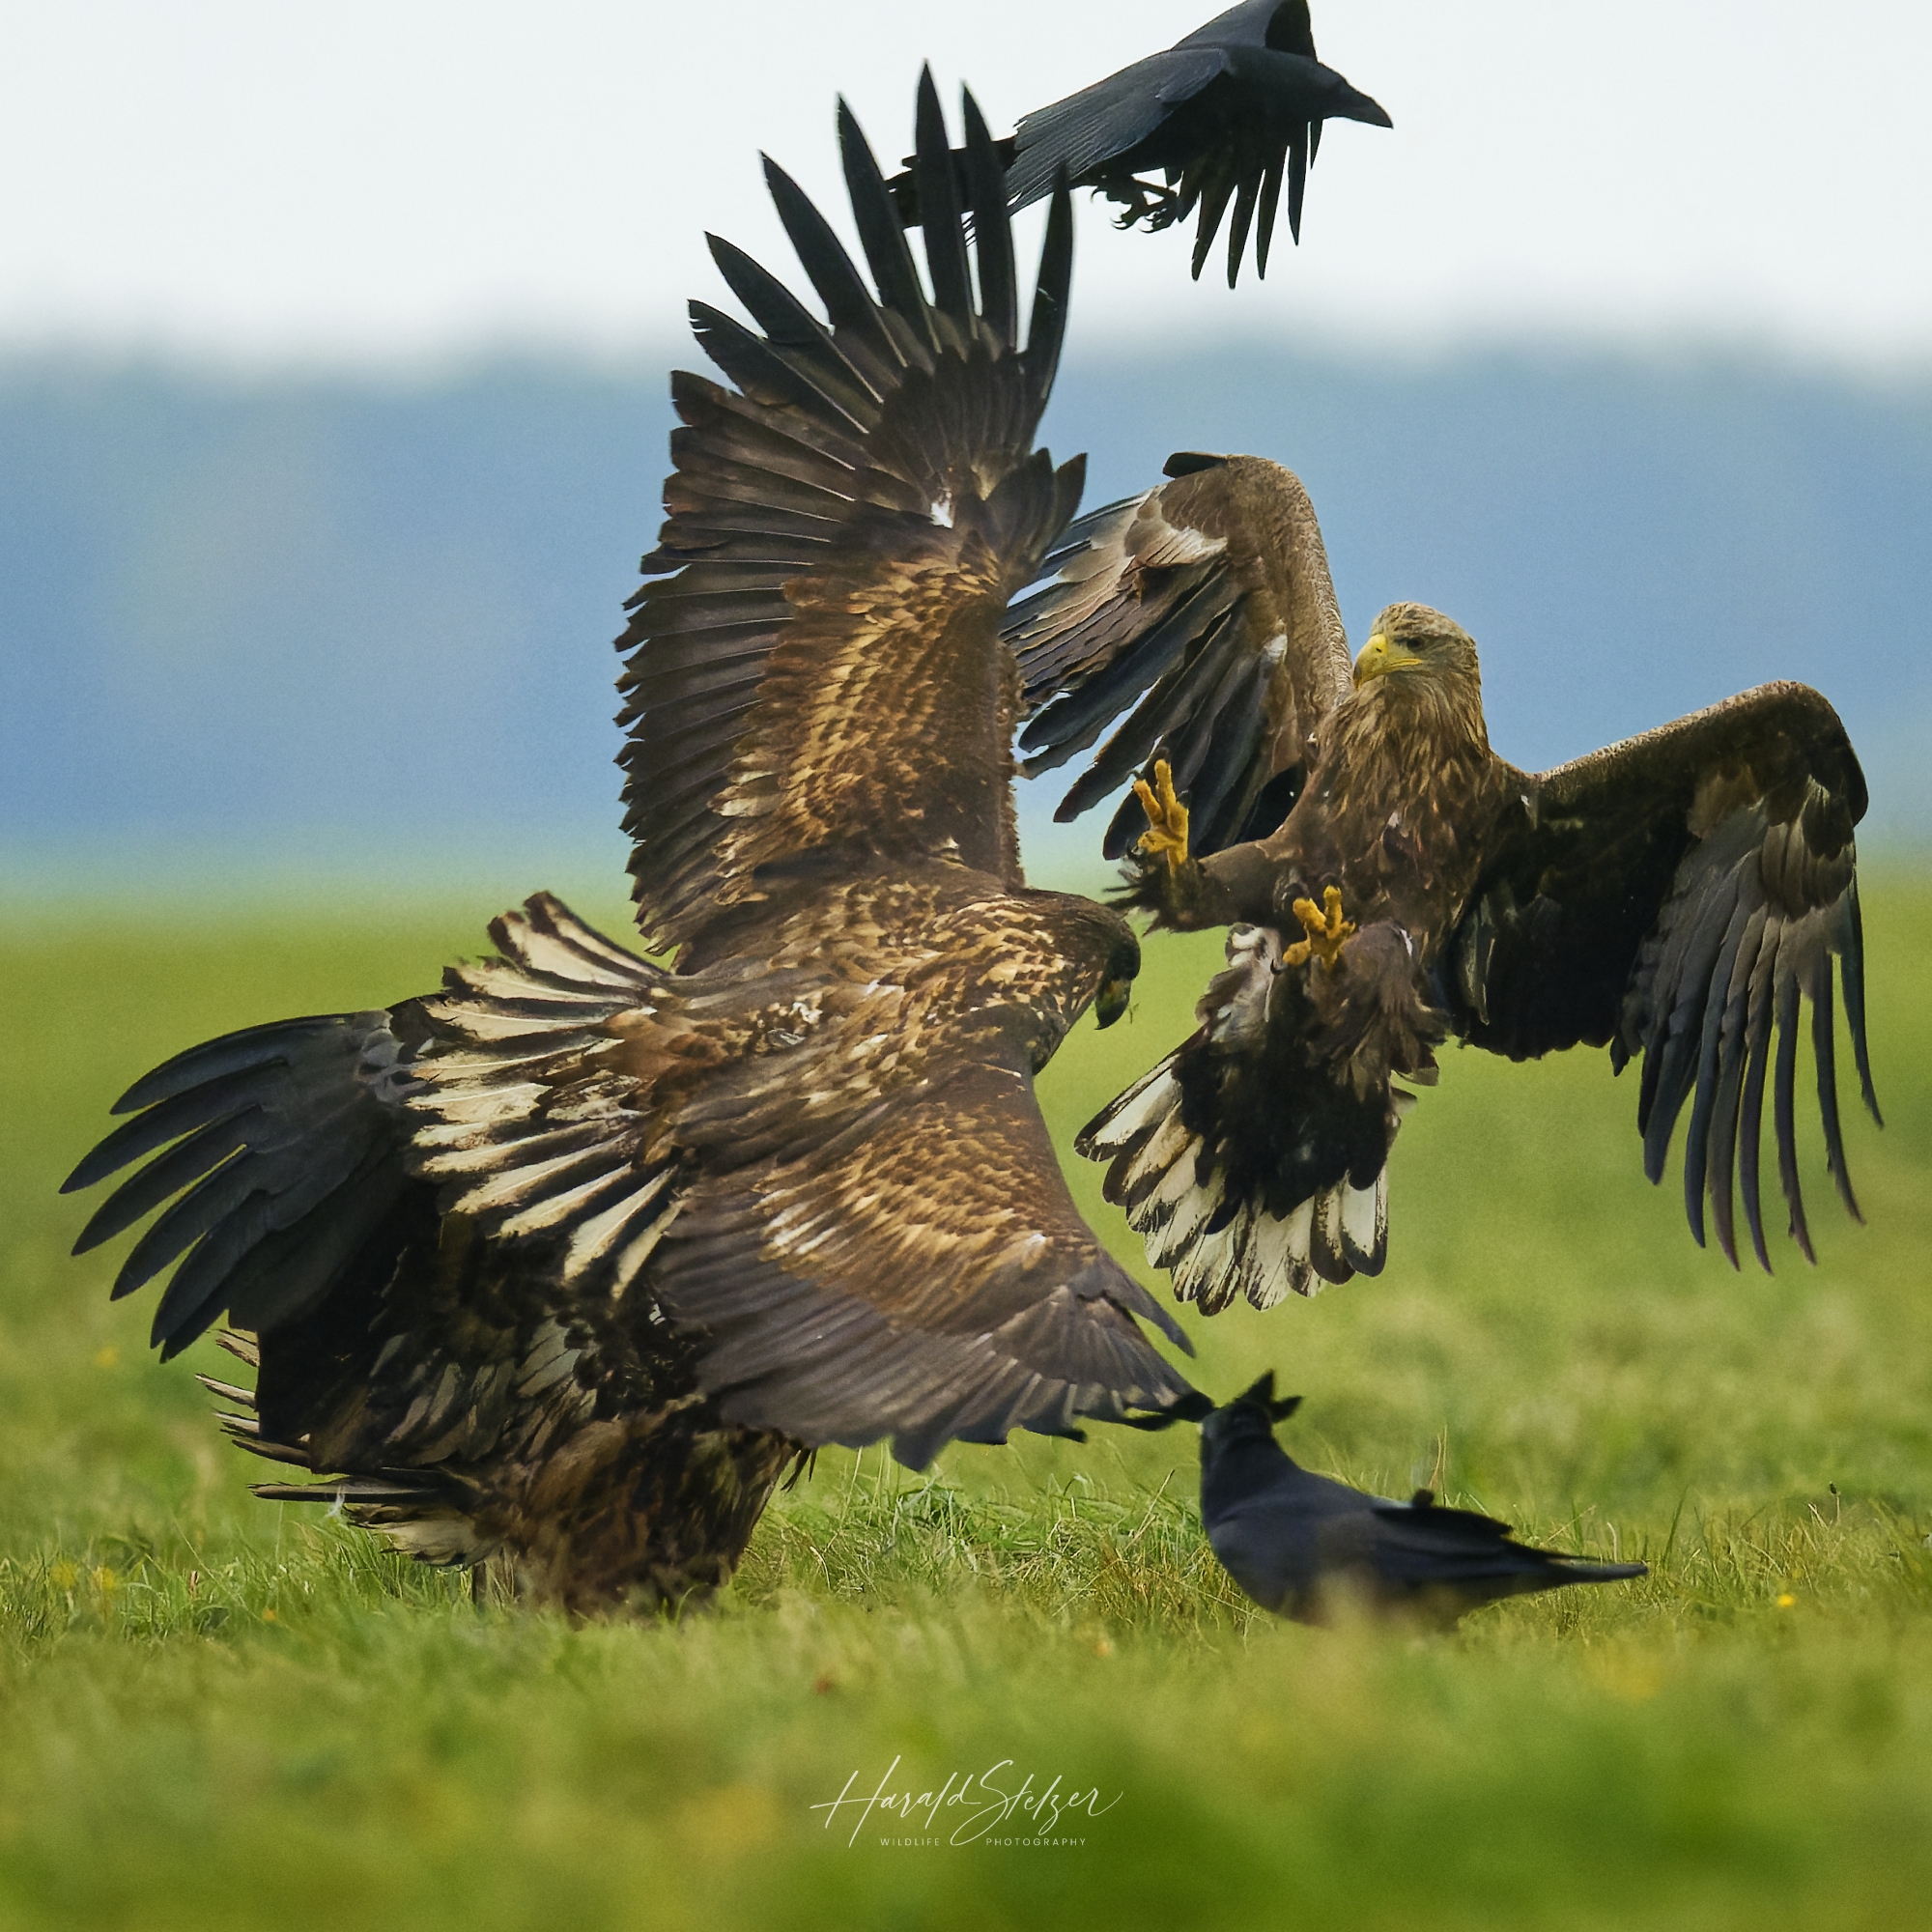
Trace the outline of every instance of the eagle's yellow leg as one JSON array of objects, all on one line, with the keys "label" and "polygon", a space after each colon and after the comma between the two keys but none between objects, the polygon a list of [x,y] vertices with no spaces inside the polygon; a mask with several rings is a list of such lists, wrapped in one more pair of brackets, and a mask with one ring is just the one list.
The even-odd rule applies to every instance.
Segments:
[{"label": "eagle's yellow leg", "polygon": [[1282,956],[1285,965],[1303,965],[1314,955],[1331,971],[1338,961],[1346,940],[1355,932],[1356,926],[1342,917],[1342,895],[1338,887],[1331,885],[1324,889],[1321,908],[1306,897],[1294,900],[1292,909],[1307,934],[1303,940],[1284,950]]},{"label": "eagle's yellow leg", "polygon": [[1157,759],[1154,769],[1154,783],[1151,787],[1143,780],[1135,780],[1134,790],[1149,819],[1149,828],[1138,842],[1138,850],[1151,857],[1165,856],[1171,869],[1178,869],[1188,861],[1189,811],[1175,793],[1169,762]]}]

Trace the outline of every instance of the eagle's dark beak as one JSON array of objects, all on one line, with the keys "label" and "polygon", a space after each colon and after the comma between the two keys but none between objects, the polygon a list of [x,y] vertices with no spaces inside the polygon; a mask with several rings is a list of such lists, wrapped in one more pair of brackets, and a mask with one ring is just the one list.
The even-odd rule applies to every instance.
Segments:
[{"label": "eagle's dark beak", "polygon": [[1112,978],[1103,981],[1095,1001],[1094,1009],[1098,1027],[1103,1030],[1110,1026],[1125,1012],[1129,1003],[1132,981],[1124,978]]}]

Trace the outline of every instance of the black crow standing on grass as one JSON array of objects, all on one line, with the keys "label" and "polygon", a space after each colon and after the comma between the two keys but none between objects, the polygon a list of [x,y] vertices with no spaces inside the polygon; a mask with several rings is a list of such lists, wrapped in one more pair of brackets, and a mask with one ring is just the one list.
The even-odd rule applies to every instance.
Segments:
[{"label": "black crow standing on grass", "polygon": [[1438,1506],[1426,1489],[1406,1504],[1380,1498],[1305,1470],[1279,1448],[1273,1427],[1299,1407],[1299,1396],[1276,1401],[1270,1372],[1233,1402],[1203,1413],[1179,1408],[1202,1422],[1202,1516],[1211,1548],[1243,1591],[1264,1608],[1299,1622],[1326,1623],[1350,1603],[1366,1611],[1447,1626],[1464,1613],[1500,1598],[1578,1583],[1628,1579],[1648,1574],[1642,1563],[1593,1564],[1514,1543],[1511,1526],[1475,1513]]},{"label": "black crow standing on grass", "polygon": [[[1191,273],[1198,279],[1230,203],[1235,203],[1228,250],[1228,286],[1235,287],[1250,232],[1254,232],[1256,273],[1264,277],[1285,175],[1291,233],[1298,241],[1307,168],[1316,156],[1324,119],[1346,119],[1391,128],[1387,112],[1317,59],[1307,0],[1244,0],[1174,45],[1020,120],[1014,134],[996,146],[1006,166],[1009,205],[1016,210],[1048,196],[1063,167],[1071,185],[1092,187],[1122,206],[1121,226],[1145,220],[1151,232],[1181,222],[1200,206]],[[890,185],[907,226],[919,220],[918,185],[910,162]]]}]

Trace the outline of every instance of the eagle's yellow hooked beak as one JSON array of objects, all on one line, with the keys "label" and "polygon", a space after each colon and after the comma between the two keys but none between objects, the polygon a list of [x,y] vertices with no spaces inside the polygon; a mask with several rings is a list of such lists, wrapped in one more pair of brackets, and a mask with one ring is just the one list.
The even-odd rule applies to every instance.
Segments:
[{"label": "eagle's yellow hooked beak", "polygon": [[1354,662],[1353,684],[1358,689],[1371,680],[1400,669],[1419,666],[1423,661],[1400,643],[1393,643],[1384,633],[1378,631],[1372,635]]},{"label": "eagle's yellow hooked beak", "polygon": [[1103,1030],[1116,1022],[1128,1009],[1133,980],[1129,978],[1111,978],[1103,981],[1094,1003],[1094,1012],[1098,1027]]}]

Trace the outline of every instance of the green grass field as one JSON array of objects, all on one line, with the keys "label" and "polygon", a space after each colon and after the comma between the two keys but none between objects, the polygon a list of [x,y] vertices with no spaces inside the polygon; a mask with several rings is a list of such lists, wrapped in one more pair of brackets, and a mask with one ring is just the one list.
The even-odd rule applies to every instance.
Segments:
[{"label": "green grass field", "polygon": [[[1806,1175],[1822,1266],[1777,1239],[1776,1278],[1737,1274],[1688,1237],[1676,1187],[1642,1182],[1634,1089],[1595,1054],[1521,1068],[1452,1052],[1395,1153],[1390,1269],[1307,1303],[1196,1321],[1199,1381],[1223,1396],[1267,1366],[1308,1402],[1285,1439],[1315,1466],[1396,1493],[1424,1482],[1563,1547],[1648,1559],[1649,1580],[1492,1607],[1446,1638],[1302,1631],[1251,1611],[1215,1568],[1197,1528],[1194,1431],[952,1450],[917,1478],[871,1453],[832,1453],[766,1516],[736,1585],[713,1610],[672,1623],[588,1626],[472,1605],[461,1580],[409,1567],[336,1520],[249,1497],[257,1466],[223,1446],[189,1370],[224,1361],[209,1345],[163,1370],[144,1348],[153,1296],[109,1305],[113,1254],[67,1259],[87,1207],[53,1192],[131,1077],[184,1044],[246,1022],[388,1000],[426,987],[445,955],[479,950],[481,919],[458,910],[247,923],[52,916],[14,925],[0,947],[9,1036],[0,1152],[0,1925],[616,1927],[1302,1926],[1331,1928],[1898,1926],[1923,1922],[1932,1887],[1932,1044],[1925,1037],[1932,890],[1895,871],[1868,889],[1874,1057],[1888,1131],[1851,1121],[1851,1161],[1871,1226],[1856,1229],[1832,1201],[1811,1122]],[[1061,1145],[1100,1100],[1184,1031],[1213,943],[1153,941],[1133,1023],[1071,1039],[1042,1090]],[[865,1814],[840,1795],[952,1794],[984,1773],[969,1803]],[[1081,1203],[1123,1258],[1139,1251],[1077,1163]]]}]

